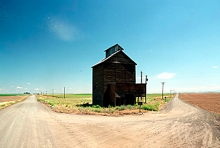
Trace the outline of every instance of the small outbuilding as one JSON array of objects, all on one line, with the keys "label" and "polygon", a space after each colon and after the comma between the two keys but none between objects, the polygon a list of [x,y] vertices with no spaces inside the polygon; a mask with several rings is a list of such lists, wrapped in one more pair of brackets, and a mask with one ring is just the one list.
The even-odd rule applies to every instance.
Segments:
[{"label": "small outbuilding", "polygon": [[96,104],[102,106],[107,106],[111,105],[112,106],[127,105],[129,104],[134,105],[136,102],[136,98],[139,97],[146,97],[146,84],[136,84],[136,66],[137,64],[127,55],[123,52],[123,48],[117,44],[105,50],[106,54],[106,55],[105,59],[104,59],[92,67],[93,71],[92,75],[93,85],[92,83],[93,97],[93,104]]}]

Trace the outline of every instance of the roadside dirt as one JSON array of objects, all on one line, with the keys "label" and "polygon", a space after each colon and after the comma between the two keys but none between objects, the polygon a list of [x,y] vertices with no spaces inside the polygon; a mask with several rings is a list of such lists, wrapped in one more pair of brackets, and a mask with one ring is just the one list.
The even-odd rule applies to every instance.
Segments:
[{"label": "roadside dirt", "polygon": [[162,111],[156,112],[149,112],[142,115],[130,115],[117,117],[90,115],[79,115],[56,113],[52,111],[44,105],[36,101],[35,96],[32,96],[23,102],[13,105],[0,111],[0,120],[1,124],[0,129],[0,146],[5,148],[10,147],[69,147],[105,147],[109,148],[114,147],[126,147],[130,148],[137,147],[159,147],[164,148],[207,147],[218,148],[220,144],[220,129],[219,116],[206,111],[183,102],[176,96]]},{"label": "roadside dirt", "polygon": [[11,105],[21,101],[25,100],[26,97],[27,99],[27,96],[0,96],[0,110]]},{"label": "roadside dirt", "polygon": [[0,96],[0,102],[4,102],[17,101],[22,99],[26,97],[27,96]]},{"label": "roadside dirt", "polygon": [[179,98],[180,98],[185,101],[191,104],[193,104],[193,105],[204,109],[220,115],[220,93],[186,93],[182,94],[183,93],[179,94]]}]

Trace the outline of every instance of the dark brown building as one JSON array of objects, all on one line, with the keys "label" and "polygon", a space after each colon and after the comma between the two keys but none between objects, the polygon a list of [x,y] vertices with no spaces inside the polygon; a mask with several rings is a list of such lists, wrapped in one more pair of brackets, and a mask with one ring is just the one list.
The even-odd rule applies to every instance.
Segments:
[{"label": "dark brown building", "polygon": [[136,72],[135,67],[137,64],[129,57],[123,52],[123,48],[117,44],[105,50],[106,54],[106,58],[92,67],[93,69],[93,104],[97,104],[101,106],[106,106],[110,105],[113,106],[132,104],[132,105],[136,103],[136,97],[145,97],[146,93],[146,84],[136,84]]}]

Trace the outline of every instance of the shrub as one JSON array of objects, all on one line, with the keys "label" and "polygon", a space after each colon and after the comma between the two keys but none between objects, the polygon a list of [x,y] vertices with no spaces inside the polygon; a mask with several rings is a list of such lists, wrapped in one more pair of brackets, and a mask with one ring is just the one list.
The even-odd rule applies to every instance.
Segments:
[{"label": "shrub", "polygon": [[118,106],[114,107],[117,108],[115,109],[121,111],[126,109],[125,105],[121,105],[123,106]]},{"label": "shrub", "polygon": [[113,114],[115,110],[113,109],[109,109],[109,111],[112,115]]},{"label": "shrub", "polygon": [[166,98],[165,101],[165,102],[169,102],[170,100],[170,98]]},{"label": "shrub", "polygon": [[38,98],[39,101],[45,101],[45,99],[43,98]]},{"label": "shrub", "polygon": [[130,105],[127,105],[126,108],[131,110],[135,107],[134,106]]},{"label": "shrub", "polygon": [[158,111],[159,104],[157,103],[153,105],[147,104],[142,106],[142,109],[147,110],[154,111]]},{"label": "shrub", "polygon": [[104,113],[113,114],[115,112],[115,108],[111,107],[107,107],[109,108],[103,108],[102,112]]},{"label": "shrub", "polygon": [[52,106],[54,106],[55,103],[51,101],[48,101],[48,105],[49,104]]},{"label": "shrub", "polygon": [[93,109],[94,112],[98,112],[98,113],[102,112],[102,108],[97,108]]},{"label": "shrub", "polygon": [[92,108],[101,108],[101,106],[99,105],[92,105]]}]

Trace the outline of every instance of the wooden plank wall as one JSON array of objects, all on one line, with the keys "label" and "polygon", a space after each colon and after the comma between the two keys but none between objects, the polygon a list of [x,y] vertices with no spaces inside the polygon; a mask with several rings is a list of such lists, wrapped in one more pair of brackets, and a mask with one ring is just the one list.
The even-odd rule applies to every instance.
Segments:
[{"label": "wooden plank wall", "polygon": [[103,64],[99,64],[101,65],[98,65],[94,67],[93,68],[93,104],[97,104],[101,106],[103,106],[104,102],[103,103],[104,93],[103,89],[104,85],[104,79],[103,68]]}]

